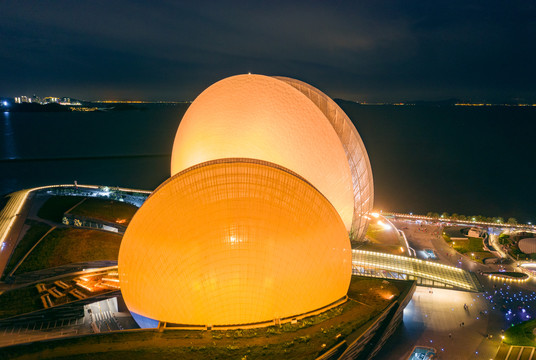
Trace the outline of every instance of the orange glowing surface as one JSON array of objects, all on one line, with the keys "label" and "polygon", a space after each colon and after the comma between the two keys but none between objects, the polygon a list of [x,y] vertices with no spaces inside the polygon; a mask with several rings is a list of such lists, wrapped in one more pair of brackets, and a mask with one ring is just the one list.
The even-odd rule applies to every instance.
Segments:
[{"label": "orange glowing surface", "polygon": [[360,136],[352,122],[342,109],[328,96],[319,90],[306,83],[298,80],[285,77],[275,77],[278,79],[289,84],[299,90],[319,108],[333,127],[337,134],[342,144],[346,154],[352,177],[354,201],[354,211],[352,223],[353,236],[358,240],[364,238],[368,225],[368,220],[366,215],[373,209],[373,182],[371,166],[364,144]]},{"label": "orange glowing surface", "polygon": [[307,96],[286,82],[271,77],[259,75],[238,75],[221,80],[203,91],[191,105],[181,121],[173,146],[171,168],[172,175],[194,165],[207,161],[224,158],[250,158],[268,161],[285,167],[299,174],[309,181],[328,199],[338,212],[347,229],[351,228],[354,211],[354,198],[352,176],[344,148],[334,128],[324,114]]},{"label": "orange glowing surface", "polygon": [[256,323],[296,315],[323,307],[346,295],[351,277],[351,257],[350,244],[346,229],[336,210],[324,196],[302,177],[282,167],[262,161],[246,159],[223,159],[200,164],[175,175],[160,186],[147,200],[134,216],[124,236],[119,253],[119,274],[122,293],[129,309],[145,317],[173,323],[203,325],[222,325]]}]

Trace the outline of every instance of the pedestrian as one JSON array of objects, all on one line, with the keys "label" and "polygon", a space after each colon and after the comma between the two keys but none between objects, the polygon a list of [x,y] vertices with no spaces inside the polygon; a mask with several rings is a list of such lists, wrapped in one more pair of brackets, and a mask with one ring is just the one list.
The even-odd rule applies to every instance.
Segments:
[{"label": "pedestrian", "polygon": [[452,339],[452,333],[449,333],[449,338]]}]

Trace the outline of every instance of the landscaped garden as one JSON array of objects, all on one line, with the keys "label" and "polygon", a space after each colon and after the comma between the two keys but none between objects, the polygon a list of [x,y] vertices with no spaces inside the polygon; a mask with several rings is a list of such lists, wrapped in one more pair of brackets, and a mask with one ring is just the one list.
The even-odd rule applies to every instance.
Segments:
[{"label": "landscaped garden", "polygon": [[442,235],[443,239],[455,250],[461,254],[464,254],[470,257],[471,259],[481,263],[485,263],[485,259],[496,257],[490,252],[485,250],[483,240],[482,238],[466,237],[463,230],[468,229],[465,227],[454,226],[452,227],[444,227]]},{"label": "landscaped garden", "polygon": [[117,260],[122,237],[116,234],[102,231],[70,228],[58,228],[49,233],[29,255],[20,266],[15,273],[16,274],[50,268],[73,263],[101,260]]},{"label": "landscaped garden", "polygon": [[47,224],[46,224],[32,220],[26,220],[25,225],[29,226],[29,227],[22,239],[18,243],[11,256],[8,264],[5,269],[4,274],[9,274],[16,265],[24,256],[35,244],[51,227]]},{"label": "landscaped garden", "polygon": [[138,209],[137,207],[131,204],[112,200],[97,198],[88,198],[69,212],[73,215],[96,219],[109,222],[118,223],[126,226],[130,221]]},{"label": "landscaped garden", "polygon": [[511,256],[515,259],[522,260],[530,260],[528,259],[536,260],[536,253],[530,254],[526,254],[521,251],[518,246],[518,241],[521,239],[517,236],[512,236],[508,234],[503,233],[499,235],[499,242],[509,254]]},{"label": "landscaped garden", "polygon": [[110,222],[122,224],[126,226],[130,221],[138,208],[131,204],[114,200],[100,198],[73,196],[52,196],[42,205],[38,212],[38,216],[44,219],[59,223],[61,223],[64,213],[68,211],[73,215],[86,217]]},{"label": "landscaped garden", "polygon": [[86,198],[78,196],[52,196],[42,205],[37,214],[40,218],[52,221],[58,223],[62,223],[63,214],[74,206]]},{"label": "landscaped garden", "polygon": [[43,308],[37,289],[33,286],[30,286],[5,292],[0,295],[0,319],[9,317],[34,311]]}]

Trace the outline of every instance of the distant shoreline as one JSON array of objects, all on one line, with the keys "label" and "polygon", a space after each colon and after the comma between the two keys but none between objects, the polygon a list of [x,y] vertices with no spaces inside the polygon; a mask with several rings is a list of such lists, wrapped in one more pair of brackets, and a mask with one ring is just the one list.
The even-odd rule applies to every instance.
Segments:
[{"label": "distant shoreline", "polygon": [[148,102],[109,102],[103,101],[101,102],[85,102],[80,105],[63,105],[56,103],[41,104],[37,103],[16,103],[2,109],[5,112],[28,112],[32,113],[43,112],[73,112],[77,111],[104,112],[111,111],[146,110],[147,106],[155,105],[166,106],[172,106],[181,105],[185,103],[157,102],[152,103]]}]

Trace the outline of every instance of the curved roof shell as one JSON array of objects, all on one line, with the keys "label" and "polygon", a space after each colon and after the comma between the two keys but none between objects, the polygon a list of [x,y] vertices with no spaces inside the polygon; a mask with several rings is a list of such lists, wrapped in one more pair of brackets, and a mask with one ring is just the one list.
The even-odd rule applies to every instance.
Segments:
[{"label": "curved roof shell", "polygon": [[239,75],[224,79],[214,84],[201,93],[190,106],[180,124],[173,146],[171,168],[172,175],[199,163],[222,158],[253,158],[278,164],[295,172],[309,181],[332,203],[341,217],[347,229],[351,228],[354,215],[354,189],[352,175],[344,148],[334,128],[323,112],[304,93],[288,83],[272,77],[257,75]]},{"label": "curved roof shell", "polygon": [[363,142],[360,136],[352,122],[346,114],[331,98],[316,88],[304,82],[295,79],[284,77],[274,77],[289,84],[301,92],[315,104],[323,113],[335,130],[344,148],[350,169],[352,178],[354,203],[354,210],[352,222],[353,237],[356,239],[362,239],[365,235],[368,225],[367,217],[364,216],[372,210],[374,193],[372,171],[369,158]]},{"label": "curved roof shell", "polygon": [[523,253],[528,254],[536,253],[536,238],[526,238],[519,240],[518,245],[519,248]]},{"label": "curved roof shell", "polygon": [[326,198],[305,179],[284,167],[258,160],[246,159],[221,159],[197,165],[178,173],[162,184],[147,200],[134,216],[124,236],[119,253],[119,272],[122,294],[130,310],[145,317],[173,323],[199,325],[226,325],[256,323],[300,314],[321,308],[345,296],[349,285],[351,274],[351,252],[349,239],[345,227],[336,210]]}]

